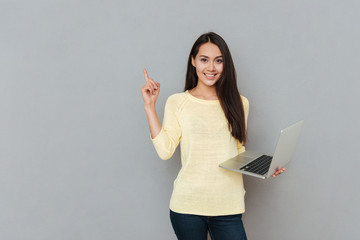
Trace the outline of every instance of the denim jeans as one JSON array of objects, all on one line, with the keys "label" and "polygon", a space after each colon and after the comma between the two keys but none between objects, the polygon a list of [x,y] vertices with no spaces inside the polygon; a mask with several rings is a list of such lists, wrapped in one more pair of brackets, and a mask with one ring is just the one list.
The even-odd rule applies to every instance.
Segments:
[{"label": "denim jeans", "polygon": [[182,214],[174,212],[170,210],[170,217],[172,225],[176,235],[179,240],[207,240],[207,232],[209,232],[212,240],[245,240],[247,239],[245,231],[242,220],[242,214],[231,215],[221,216],[203,216],[187,214]]}]

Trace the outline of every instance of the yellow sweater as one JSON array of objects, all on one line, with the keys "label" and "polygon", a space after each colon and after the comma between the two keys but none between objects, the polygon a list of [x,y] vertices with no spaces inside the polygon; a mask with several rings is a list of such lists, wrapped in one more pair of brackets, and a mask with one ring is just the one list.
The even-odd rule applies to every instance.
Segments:
[{"label": "yellow sweater", "polygon": [[[180,141],[182,167],[175,181],[172,196],[170,202],[170,208],[173,212],[210,216],[237,214],[245,212],[244,199],[245,191],[243,185],[242,174],[220,168],[219,164],[245,150],[245,148],[233,137],[229,131],[226,118],[218,100],[204,100],[196,98],[187,91],[186,92],[175,94],[169,97],[166,103],[163,122],[161,132],[152,140],[155,148],[160,158],[164,160],[170,159]],[[242,96],[246,119],[247,119],[249,108],[249,103],[247,99]]]}]

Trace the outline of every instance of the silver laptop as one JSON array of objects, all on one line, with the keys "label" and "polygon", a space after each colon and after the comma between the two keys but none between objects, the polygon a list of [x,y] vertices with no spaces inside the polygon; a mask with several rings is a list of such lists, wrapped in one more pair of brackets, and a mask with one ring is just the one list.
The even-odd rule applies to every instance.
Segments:
[{"label": "silver laptop", "polygon": [[304,119],[282,130],[273,156],[269,156],[250,151],[247,150],[233,158],[230,159],[218,165],[223,168],[242,173],[248,175],[265,179],[271,177],[271,175],[275,173],[275,171],[285,166],[292,158],[294,154],[295,150],[304,122]]}]

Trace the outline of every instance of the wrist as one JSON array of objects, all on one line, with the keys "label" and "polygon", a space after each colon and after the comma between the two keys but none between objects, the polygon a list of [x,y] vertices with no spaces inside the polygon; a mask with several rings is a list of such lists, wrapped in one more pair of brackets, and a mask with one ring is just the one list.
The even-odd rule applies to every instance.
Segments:
[{"label": "wrist", "polygon": [[155,110],[155,104],[146,104],[144,105],[145,111],[151,111]]}]

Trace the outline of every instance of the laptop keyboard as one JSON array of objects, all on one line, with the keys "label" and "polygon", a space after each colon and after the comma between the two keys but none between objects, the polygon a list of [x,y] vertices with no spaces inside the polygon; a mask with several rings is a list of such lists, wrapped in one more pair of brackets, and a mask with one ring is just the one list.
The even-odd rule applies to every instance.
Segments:
[{"label": "laptop keyboard", "polygon": [[268,172],[271,162],[272,158],[271,156],[263,155],[262,156],[258,158],[241,168],[239,169],[246,171],[258,174],[263,175]]}]

